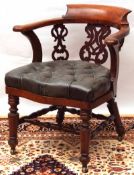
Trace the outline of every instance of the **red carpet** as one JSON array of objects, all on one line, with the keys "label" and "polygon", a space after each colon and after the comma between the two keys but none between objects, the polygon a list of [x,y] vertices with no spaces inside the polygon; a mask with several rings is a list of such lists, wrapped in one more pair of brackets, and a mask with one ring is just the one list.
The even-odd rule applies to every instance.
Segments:
[{"label": "red carpet", "polygon": [[[54,130],[50,128],[45,128],[37,126],[32,125],[27,123],[23,124],[19,127],[19,143],[17,149],[18,154],[14,155],[15,156],[10,155],[10,151],[9,147],[7,143],[8,135],[8,127],[7,120],[0,120],[0,174],[3,175],[26,175],[30,174],[33,175],[63,175],[82,175],[81,168],[81,164],[79,161],[80,152],[79,135],[72,133],[62,131]],[[113,124],[110,124],[104,131],[100,132],[96,138],[91,141],[90,148],[90,157],[91,159],[88,167],[90,172],[85,175],[134,175],[134,130],[127,131],[124,140],[120,142],[116,140],[116,133]],[[78,131],[80,125],[80,121],[78,118],[71,115],[65,119],[63,130],[70,128],[74,129]],[[125,126],[126,130],[132,125],[133,117],[125,117],[122,119]],[[42,118],[39,120],[55,122],[53,117],[48,117],[47,119]],[[96,121],[92,120],[92,129],[101,121]]]}]

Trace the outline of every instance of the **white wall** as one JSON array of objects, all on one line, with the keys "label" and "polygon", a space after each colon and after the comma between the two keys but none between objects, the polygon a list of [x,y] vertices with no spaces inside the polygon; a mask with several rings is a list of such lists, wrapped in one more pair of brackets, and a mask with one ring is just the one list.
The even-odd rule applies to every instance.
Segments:
[{"label": "white wall", "polygon": [[[32,56],[32,52],[31,47],[29,43],[25,37],[18,33],[12,32],[12,27],[17,24],[22,24],[49,18],[53,17],[57,17],[65,14],[66,10],[66,4],[73,3],[83,3],[104,4],[118,6],[120,6],[134,10],[133,0],[117,0],[119,1],[111,0],[102,0],[104,1],[96,0],[44,0],[25,0],[21,1],[15,0],[2,0],[0,7],[0,57],[1,61],[0,76],[1,91],[0,92],[0,116],[6,116],[8,112],[7,97],[5,93],[4,87],[5,87],[4,81],[4,77],[5,73],[13,68],[29,63],[31,61],[30,56]],[[128,17],[130,24],[131,31],[129,36],[126,39],[124,46],[120,55],[121,59],[120,60],[120,70],[118,86],[118,95],[117,99],[120,109],[121,114],[134,114],[134,82],[133,78],[134,70],[134,57],[133,59],[134,52],[134,48],[132,47],[134,42],[134,11]],[[24,114],[28,111],[32,111],[32,107],[33,109],[40,107],[37,103],[33,103],[29,101],[25,100],[20,100],[22,101],[20,107],[20,112]],[[41,29],[38,32],[42,39],[44,36],[46,45],[50,42],[47,33],[43,33]],[[49,57],[49,47],[47,47],[45,51],[45,55]],[[101,111],[104,109],[103,106],[97,110]],[[72,49],[71,53],[75,55]]]}]

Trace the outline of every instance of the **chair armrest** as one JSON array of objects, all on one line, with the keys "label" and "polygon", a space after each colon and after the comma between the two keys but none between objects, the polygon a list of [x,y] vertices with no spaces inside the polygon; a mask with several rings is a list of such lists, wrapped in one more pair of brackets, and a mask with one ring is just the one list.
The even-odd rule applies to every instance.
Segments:
[{"label": "chair armrest", "polygon": [[24,32],[29,31],[40,28],[46,26],[52,25],[58,23],[62,23],[64,19],[62,18],[54,18],[56,19],[45,20],[32,23],[23,25],[17,25],[13,27],[13,31],[18,32]]},{"label": "chair armrest", "polygon": [[125,27],[125,25],[121,27],[119,31],[113,34],[108,36],[105,40],[105,43],[108,45],[114,45],[120,43],[120,40],[125,39],[123,38],[129,34],[129,27],[127,24]]},{"label": "chair armrest", "polygon": [[17,32],[21,32],[23,35],[27,37],[31,44],[33,52],[33,57],[32,62],[41,62],[42,60],[42,49],[40,41],[38,37],[34,31],[33,30],[43,27],[51,25],[58,23],[62,23],[64,19],[62,18],[56,18],[54,19],[46,20],[32,23],[24,25],[17,25],[13,27],[13,31]]}]

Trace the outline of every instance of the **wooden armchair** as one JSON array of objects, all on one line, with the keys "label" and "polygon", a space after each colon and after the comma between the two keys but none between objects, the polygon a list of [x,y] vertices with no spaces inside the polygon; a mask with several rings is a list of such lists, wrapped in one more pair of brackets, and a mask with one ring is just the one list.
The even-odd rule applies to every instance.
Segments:
[{"label": "wooden armchair", "polygon": [[[112,121],[114,121],[116,130],[118,134],[118,139],[122,141],[125,131],[121,121],[117,105],[115,101],[117,87],[117,83],[119,67],[119,52],[124,42],[124,38],[129,32],[129,25],[127,20],[127,16],[130,10],[123,8],[110,6],[96,5],[82,5],[78,4],[76,5],[67,5],[67,13],[60,18],[42,21],[31,24],[14,26],[13,30],[16,32],[20,32],[29,39],[33,50],[33,56],[32,63],[15,69],[7,73],[5,77],[6,87],[6,93],[8,94],[9,98],[10,111],[8,115],[9,123],[9,144],[11,148],[11,153],[15,154],[15,148],[18,142],[17,137],[17,129],[18,125],[24,122],[33,122],[33,118],[51,111],[58,109],[56,119],[58,127],[61,128],[64,117],[64,113],[67,111],[75,114],[79,114],[81,119],[80,139],[81,145],[81,153],[80,160],[82,164],[82,171],[87,172],[88,170],[87,165],[89,161],[89,146],[90,140],[103,126]],[[81,45],[79,53],[80,60],[69,60],[69,53],[65,44],[65,38],[68,34],[68,30],[65,25],[69,23],[75,26],[75,23],[85,23],[85,37],[87,34],[87,41]],[[52,57],[53,61],[46,62],[42,62],[42,47],[39,39],[33,30],[43,27],[51,26],[52,25],[51,34],[56,44],[52,53]],[[52,104],[49,108],[38,111],[26,117],[19,118],[19,114],[17,111],[17,106],[19,103],[19,97],[23,97],[44,104]],[[93,113],[91,110],[106,102],[110,113],[109,117]],[[94,117],[105,120],[93,131],[90,130],[90,119]],[[110,59],[110,64],[109,68],[102,66],[108,59]],[[68,108],[67,106],[79,108],[80,109]],[[112,30],[112,28],[118,29],[118,31]]]}]

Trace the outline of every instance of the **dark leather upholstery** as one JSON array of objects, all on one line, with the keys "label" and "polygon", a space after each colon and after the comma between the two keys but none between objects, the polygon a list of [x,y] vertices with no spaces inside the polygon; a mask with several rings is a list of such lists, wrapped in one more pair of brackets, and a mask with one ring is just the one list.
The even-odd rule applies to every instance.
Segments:
[{"label": "dark leather upholstery", "polygon": [[7,73],[5,79],[7,87],[8,86],[25,90],[44,96],[57,97],[73,99],[77,100],[88,101],[90,102],[103,95],[110,89],[110,74],[109,70],[101,65],[95,65],[95,64],[82,61],[65,61],[61,60],[63,61],[54,61],[39,63],[32,63],[22,67],[13,70]]}]

